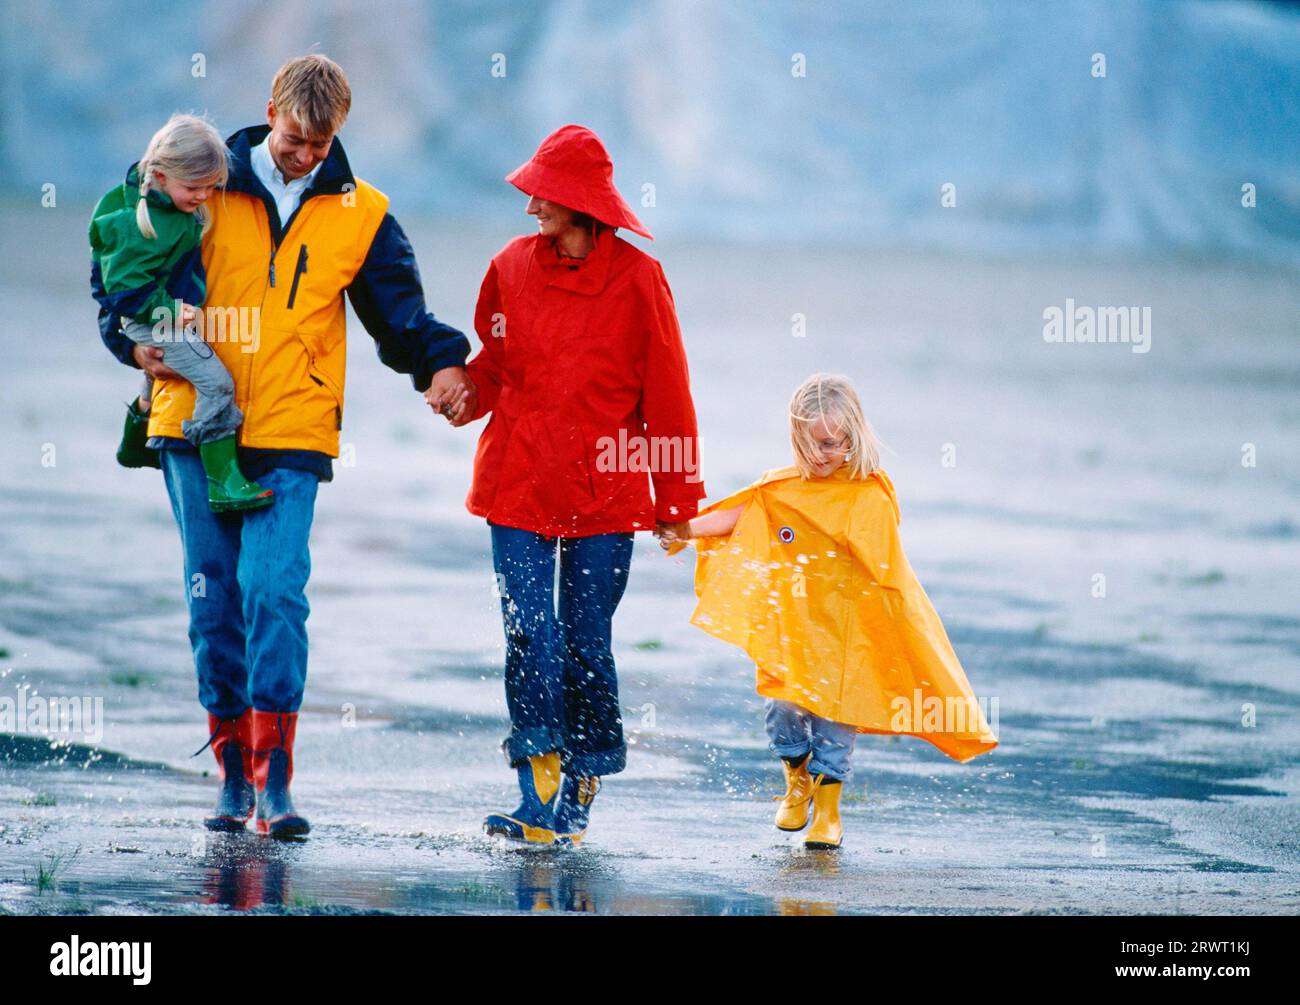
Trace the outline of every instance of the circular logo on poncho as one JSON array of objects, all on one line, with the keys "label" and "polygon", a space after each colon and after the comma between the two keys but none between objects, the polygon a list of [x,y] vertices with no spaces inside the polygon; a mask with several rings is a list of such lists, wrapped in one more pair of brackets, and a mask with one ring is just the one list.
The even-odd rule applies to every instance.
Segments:
[{"label": "circular logo on poncho", "polygon": [[795,532],[790,526],[782,526],[779,531],[779,538],[784,543],[791,543],[795,538]]}]

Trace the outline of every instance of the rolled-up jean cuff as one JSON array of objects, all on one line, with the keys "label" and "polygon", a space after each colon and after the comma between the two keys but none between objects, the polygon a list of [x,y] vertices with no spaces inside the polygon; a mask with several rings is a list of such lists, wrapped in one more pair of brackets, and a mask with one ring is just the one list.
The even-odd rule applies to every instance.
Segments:
[{"label": "rolled-up jean cuff", "polygon": [[565,773],[575,777],[604,776],[612,775],[623,771],[626,766],[626,744],[606,751],[592,752],[566,753],[562,755],[562,769]]},{"label": "rolled-up jean cuff", "polygon": [[852,776],[852,769],[851,765],[843,769],[831,766],[817,759],[815,753],[807,766],[808,773],[814,777],[822,773],[829,779],[843,783],[848,782]]},{"label": "rolled-up jean cuff", "polygon": [[512,731],[511,735],[503,742],[502,746],[512,768],[520,766],[530,757],[544,755],[561,749],[562,743],[559,734],[549,727],[542,726]]},{"label": "rolled-up jean cuff", "polygon": [[808,753],[811,748],[811,740],[805,740],[799,743],[778,745],[774,743],[769,743],[769,749],[778,757],[785,758],[802,757]]}]

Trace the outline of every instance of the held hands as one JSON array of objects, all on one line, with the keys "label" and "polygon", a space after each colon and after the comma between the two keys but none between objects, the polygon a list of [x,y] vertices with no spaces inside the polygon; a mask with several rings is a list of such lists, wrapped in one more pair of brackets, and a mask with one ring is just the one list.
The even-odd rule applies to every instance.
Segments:
[{"label": "held hands", "polygon": [[724,537],[731,534],[738,523],[746,505],[742,503],[725,510],[714,510],[681,523],[659,521],[656,526],[655,535],[659,540],[660,545],[668,554],[673,554],[686,546],[687,541],[693,538]]},{"label": "held hands", "polygon": [[692,537],[691,528],[689,521],[675,523],[671,522],[657,521],[654,533],[659,542],[661,548],[665,551],[671,551],[675,545],[683,544]]},{"label": "held hands", "polygon": [[424,394],[424,398],[434,412],[443,415],[454,428],[469,423],[477,408],[477,389],[463,367],[447,367],[436,372],[428,389]]}]

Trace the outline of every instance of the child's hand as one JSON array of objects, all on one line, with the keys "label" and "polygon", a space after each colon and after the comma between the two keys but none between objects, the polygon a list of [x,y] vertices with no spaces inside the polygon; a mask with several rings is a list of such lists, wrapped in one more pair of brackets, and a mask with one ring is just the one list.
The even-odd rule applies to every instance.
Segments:
[{"label": "child's hand", "polygon": [[180,319],[182,326],[187,326],[196,320],[197,314],[196,308],[189,304],[182,304]]},{"label": "child's hand", "polygon": [[675,523],[659,521],[656,525],[654,533],[659,542],[661,548],[667,552],[673,550],[674,545],[683,544],[692,537],[689,521]]}]

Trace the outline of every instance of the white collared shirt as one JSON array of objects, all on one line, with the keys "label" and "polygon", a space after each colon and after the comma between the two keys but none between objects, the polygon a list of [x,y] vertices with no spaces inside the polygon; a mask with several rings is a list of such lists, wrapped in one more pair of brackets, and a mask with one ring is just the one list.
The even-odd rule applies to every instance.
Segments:
[{"label": "white collared shirt", "polygon": [[305,176],[286,182],[281,172],[275,164],[268,147],[268,141],[264,141],[250,149],[250,161],[253,171],[272,196],[276,204],[282,229],[299,205],[303,192],[309,187],[324,161],[319,163]]}]

